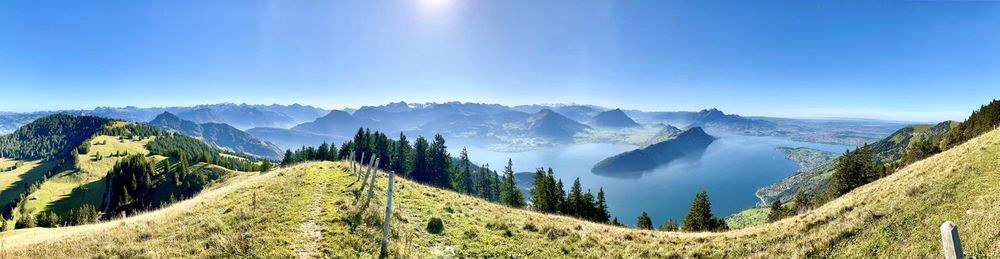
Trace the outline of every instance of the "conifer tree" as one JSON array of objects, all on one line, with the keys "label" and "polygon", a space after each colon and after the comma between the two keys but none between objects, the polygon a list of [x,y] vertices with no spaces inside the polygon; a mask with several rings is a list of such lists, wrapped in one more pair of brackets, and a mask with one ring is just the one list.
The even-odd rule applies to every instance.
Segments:
[{"label": "conifer tree", "polygon": [[432,176],[428,173],[429,168],[428,165],[428,150],[429,144],[426,139],[422,137],[418,137],[415,142],[414,149],[415,154],[413,167],[411,177],[418,182],[429,183],[433,180]]},{"label": "conifer tree", "polygon": [[447,151],[444,138],[439,134],[437,134],[428,150],[428,171],[431,175],[430,184],[440,187],[446,188],[451,187],[451,158]]},{"label": "conifer tree", "polygon": [[282,165],[283,167],[291,165],[295,163],[295,159],[291,150],[286,150],[284,157],[281,163],[281,167]]},{"label": "conifer tree", "polygon": [[811,209],[809,197],[807,195],[804,190],[798,190],[794,199],[795,214],[800,214],[805,212]]},{"label": "conifer tree", "polygon": [[329,158],[329,152],[330,152],[329,148],[329,144],[325,142],[323,142],[318,148],[317,150],[316,159],[321,161],[326,160]]},{"label": "conifer tree", "polygon": [[[462,193],[471,194],[475,192],[473,192],[474,186],[472,180],[471,163],[469,159],[467,149],[463,148],[459,156],[460,164],[457,166],[461,167],[454,170],[455,173],[452,184],[457,191]],[[480,178],[483,179],[486,175],[484,172]],[[480,196],[485,196],[483,192]]]},{"label": "conifer tree", "polygon": [[687,214],[684,219],[684,225],[683,227],[685,231],[707,231],[716,230],[722,227],[725,223],[720,223],[721,220],[719,220],[711,213],[711,204],[707,192],[703,191],[697,193]]},{"label": "conifer tree", "polygon": [[551,180],[545,173],[544,169],[538,168],[535,173],[533,187],[531,191],[532,195],[532,206],[534,210],[542,212],[556,212],[558,208],[557,204],[555,204],[556,199],[555,198],[554,187],[553,189],[554,184],[550,184]]},{"label": "conifer tree", "polygon": [[597,197],[597,202],[595,210],[596,210],[596,216],[595,221],[603,223],[608,221],[610,214],[608,206],[606,202],[605,195],[603,188],[599,188],[599,191]]},{"label": "conifer tree", "polygon": [[519,208],[524,206],[524,200],[523,196],[518,188],[517,188],[512,167],[512,161],[510,158],[507,165],[504,169],[503,173],[501,189],[500,198],[501,203],[509,206]]},{"label": "conifer tree", "polygon": [[399,139],[396,143],[392,163],[391,169],[398,174],[404,175],[408,175],[408,171],[407,166],[410,162],[408,158],[411,152],[412,148],[409,143],[404,134],[400,131]]},{"label": "conifer tree", "polygon": [[678,224],[675,220],[671,219],[669,219],[662,224],[661,224],[659,228],[657,229],[660,231],[678,231],[679,229]]},{"label": "conifer tree", "polygon": [[781,219],[785,217],[790,213],[784,207],[780,201],[776,199],[771,203],[770,207],[770,211],[768,215],[768,222],[773,222]]},{"label": "conifer tree", "polygon": [[877,179],[877,166],[871,154],[871,147],[866,143],[865,145],[853,151],[849,151],[837,159],[833,175],[831,177],[828,194],[831,199],[838,197],[854,189]]},{"label": "conifer tree", "polygon": [[653,228],[652,221],[647,212],[643,211],[637,219],[636,228],[639,229],[645,229],[650,230]]}]

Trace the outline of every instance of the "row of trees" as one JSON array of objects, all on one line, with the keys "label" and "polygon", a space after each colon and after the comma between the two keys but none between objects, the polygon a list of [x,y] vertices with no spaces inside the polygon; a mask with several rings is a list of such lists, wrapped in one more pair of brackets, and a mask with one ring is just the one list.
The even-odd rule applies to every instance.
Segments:
[{"label": "row of trees", "polygon": [[[380,158],[376,166],[381,169],[394,171],[398,175],[410,178],[419,182],[451,190],[516,207],[524,207],[523,195],[517,190],[513,180],[513,172],[505,173],[504,177],[500,177],[495,170],[490,170],[488,165],[478,166],[471,163],[467,150],[463,150],[457,159],[452,157],[447,150],[446,140],[440,135],[436,135],[432,141],[419,136],[412,145],[405,135],[400,133],[398,140],[392,140],[385,134],[377,131],[373,132],[360,127],[354,138],[341,144],[340,148],[326,142],[316,147],[303,147],[297,150],[287,150],[281,163],[283,167],[306,161],[330,161],[349,158],[351,153],[355,154],[355,159],[365,164],[374,156]],[[361,161],[363,153],[365,161]]]},{"label": "row of trees", "polygon": [[[99,214],[97,208],[89,204],[84,204],[78,209],[69,211],[65,217],[60,217],[56,212],[45,212],[34,215],[29,215],[25,214],[20,216],[14,223],[14,229],[37,227],[46,227],[50,228],[54,227],[79,225],[95,223],[99,221]],[[5,218],[0,227],[0,231],[4,231],[10,229]]]},{"label": "row of trees", "polygon": [[[677,222],[672,219],[668,219],[664,223],[660,225],[658,229],[662,231],[675,231],[680,230],[692,232],[709,231],[727,231],[728,227],[724,220],[715,216],[711,211],[711,204],[707,192],[703,191],[697,193],[692,201],[691,206],[683,221],[683,227],[680,227]],[[653,230],[653,223],[647,212],[643,211],[637,219],[636,228]],[[620,225],[615,217],[613,224]]]},{"label": "row of trees", "polygon": [[[287,150],[281,165],[286,166],[305,161],[331,160],[350,157],[350,153],[355,153],[355,159],[360,161],[361,154],[365,154],[365,160],[370,159],[372,154],[381,158],[377,166],[422,183],[452,190],[509,206],[519,208],[527,207],[526,197],[517,187],[512,166],[512,160],[509,160],[502,173],[490,169],[488,164],[478,166],[472,163],[467,150],[463,149],[457,158],[452,157],[447,150],[446,140],[439,134],[431,140],[421,137],[416,138],[412,147],[406,136],[401,132],[397,140],[392,140],[385,134],[360,128],[353,139],[345,142],[339,148],[325,143],[316,148],[312,147],[304,147],[294,151]],[[531,209],[543,212],[563,214],[593,221],[607,223],[609,215],[604,193],[602,188],[595,196],[590,190],[583,192],[578,179],[574,183],[569,193],[566,193],[560,180],[556,181],[550,168],[547,175],[545,170],[539,169],[535,176],[535,185],[531,194],[532,205]],[[336,158],[326,155],[336,153]]]},{"label": "row of trees", "polygon": [[807,194],[803,190],[799,190],[794,198],[792,202],[792,207],[790,208],[784,205],[781,201],[776,199],[770,204],[768,218],[768,222],[773,222],[788,217],[803,213],[809,210],[813,207],[812,201]]},{"label": "row of trees", "polygon": [[281,162],[282,167],[306,161],[333,161],[338,160],[339,157],[336,146],[324,142],[317,148],[311,147],[303,147],[294,151],[287,149]]},{"label": "row of trees", "polygon": [[534,182],[531,192],[532,209],[542,212],[561,214],[575,217],[601,223],[608,223],[610,216],[606,202],[603,188],[599,189],[597,197],[588,189],[586,193],[583,192],[578,178],[574,181],[569,193],[566,193],[561,179],[556,180],[553,172],[550,167],[547,171],[541,168],[536,170],[533,178]]}]

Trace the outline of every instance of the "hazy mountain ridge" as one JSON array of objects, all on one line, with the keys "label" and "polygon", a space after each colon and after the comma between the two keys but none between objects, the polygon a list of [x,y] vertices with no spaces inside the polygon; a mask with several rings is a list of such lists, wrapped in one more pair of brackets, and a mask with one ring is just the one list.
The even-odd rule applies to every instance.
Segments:
[{"label": "hazy mountain ridge", "polygon": [[603,112],[602,112],[593,117],[589,122],[589,124],[597,127],[612,128],[621,128],[636,127],[641,126],[637,123],[620,109],[615,109]]},{"label": "hazy mountain ridge", "polygon": [[303,146],[312,146],[323,142],[340,144],[350,139],[346,137],[319,134],[290,129],[258,127],[245,131],[256,138],[266,140],[276,145],[283,150],[297,149]]},{"label": "hazy mountain ridge", "polygon": [[229,125],[222,123],[203,123],[199,124],[188,120],[184,120],[177,116],[168,112],[164,112],[149,122],[148,124],[160,127],[164,129],[176,131],[182,134],[198,138],[213,146],[234,151],[253,155],[270,159],[280,159],[282,154],[282,150],[274,144],[259,139],[249,134]]},{"label": "hazy mountain ridge", "polygon": [[[64,114],[78,116],[93,116],[124,120],[132,122],[148,122],[164,112],[169,112],[187,120],[199,123],[210,122],[217,122],[229,124],[234,127],[246,129],[258,126],[289,127],[321,117],[327,111],[320,108],[296,104],[288,105],[256,105],[221,103],[183,107],[185,106],[159,107],[141,108],[132,106],[120,107],[99,107],[89,110],[64,110],[17,113],[6,112],[0,114],[0,134],[11,132],[21,126],[41,117],[56,114]],[[324,112],[309,119],[309,111]],[[285,112],[292,113],[286,115]]]},{"label": "hazy mountain ridge", "polygon": [[698,153],[708,147],[716,138],[704,132],[702,128],[698,127],[694,127],[680,134],[675,138],[648,146],[623,153],[604,159],[593,166],[592,172],[597,173],[609,174],[614,173],[623,173],[647,171],[686,155]]},{"label": "hazy mountain ridge", "polygon": [[[872,143],[899,129],[894,122],[844,120],[832,121],[752,117],[726,114],[716,108],[693,112],[647,112],[635,110],[622,110],[623,116],[614,110],[594,105],[524,105],[511,107],[497,104],[450,102],[438,103],[416,103],[396,102],[378,106],[364,106],[353,112],[333,110],[329,111],[317,107],[298,105],[252,105],[227,103],[184,107],[145,108],[127,107],[118,108],[102,107],[92,110],[45,112],[0,115],[0,131],[11,131],[23,123],[48,114],[63,113],[78,115],[90,115],[143,122],[151,120],[160,113],[170,112],[183,119],[198,123],[209,122],[222,122],[240,129],[263,128],[271,130],[257,130],[258,138],[287,147],[293,144],[297,147],[307,140],[345,139],[362,127],[389,133],[394,136],[401,132],[411,135],[426,135],[442,134],[453,139],[487,144],[501,150],[525,150],[571,142],[590,143],[600,142],[644,145],[667,138],[651,138],[659,129],[631,127],[640,130],[624,130],[630,127],[586,130],[571,129],[560,133],[547,132],[538,128],[529,129],[533,123],[527,120],[534,114],[547,110],[569,119],[558,124],[574,124],[593,123],[594,118],[602,113],[616,117],[626,117],[633,122],[648,125],[662,124],[678,128],[699,126],[706,129],[729,131],[743,135],[787,137],[803,141],[857,145],[865,142]],[[326,113],[308,121],[301,121],[322,112]],[[610,124],[633,125],[623,118],[619,118],[624,122]],[[301,133],[315,134],[310,137]],[[273,130],[279,128],[293,131]]]}]

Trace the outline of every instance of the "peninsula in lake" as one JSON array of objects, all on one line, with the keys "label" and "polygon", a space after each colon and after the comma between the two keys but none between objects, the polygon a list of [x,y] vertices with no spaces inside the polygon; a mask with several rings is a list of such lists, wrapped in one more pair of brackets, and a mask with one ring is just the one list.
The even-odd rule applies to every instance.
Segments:
[{"label": "peninsula in lake", "polygon": [[650,170],[684,156],[688,154],[699,152],[705,150],[716,138],[708,134],[700,127],[694,127],[680,134],[675,138],[648,146],[623,153],[607,158],[599,162],[592,168],[591,172],[598,173],[633,172]]}]

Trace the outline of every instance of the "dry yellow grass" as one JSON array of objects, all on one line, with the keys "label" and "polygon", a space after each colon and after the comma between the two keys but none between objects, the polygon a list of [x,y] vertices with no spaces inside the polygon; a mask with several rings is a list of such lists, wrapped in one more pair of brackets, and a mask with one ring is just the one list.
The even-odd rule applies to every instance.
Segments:
[{"label": "dry yellow grass", "polygon": [[[1000,131],[994,131],[960,146],[909,166],[892,175],[862,187],[815,210],[776,222],[723,233],[687,233],[634,230],[504,207],[471,197],[422,185],[397,177],[390,251],[393,257],[443,257],[614,258],[727,257],[772,258],[779,257],[920,258],[939,257],[942,252],[937,227],[946,220],[957,222],[967,255],[1000,256],[1000,142]],[[308,163],[253,178],[258,180],[228,186],[225,192],[212,192],[138,219],[71,228],[49,230],[29,229],[4,234],[0,241],[9,244],[3,255],[35,258],[90,257],[230,257],[234,256],[291,257],[373,257],[377,251],[377,236],[380,231],[386,179],[380,176],[373,204],[363,213],[358,228],[352,230],[349,223],[356,207],[354,195],[359,185],[341,163]],[[445,228],[441,234],[432,234],[424,230],[430,216],[442,218]]]}]

